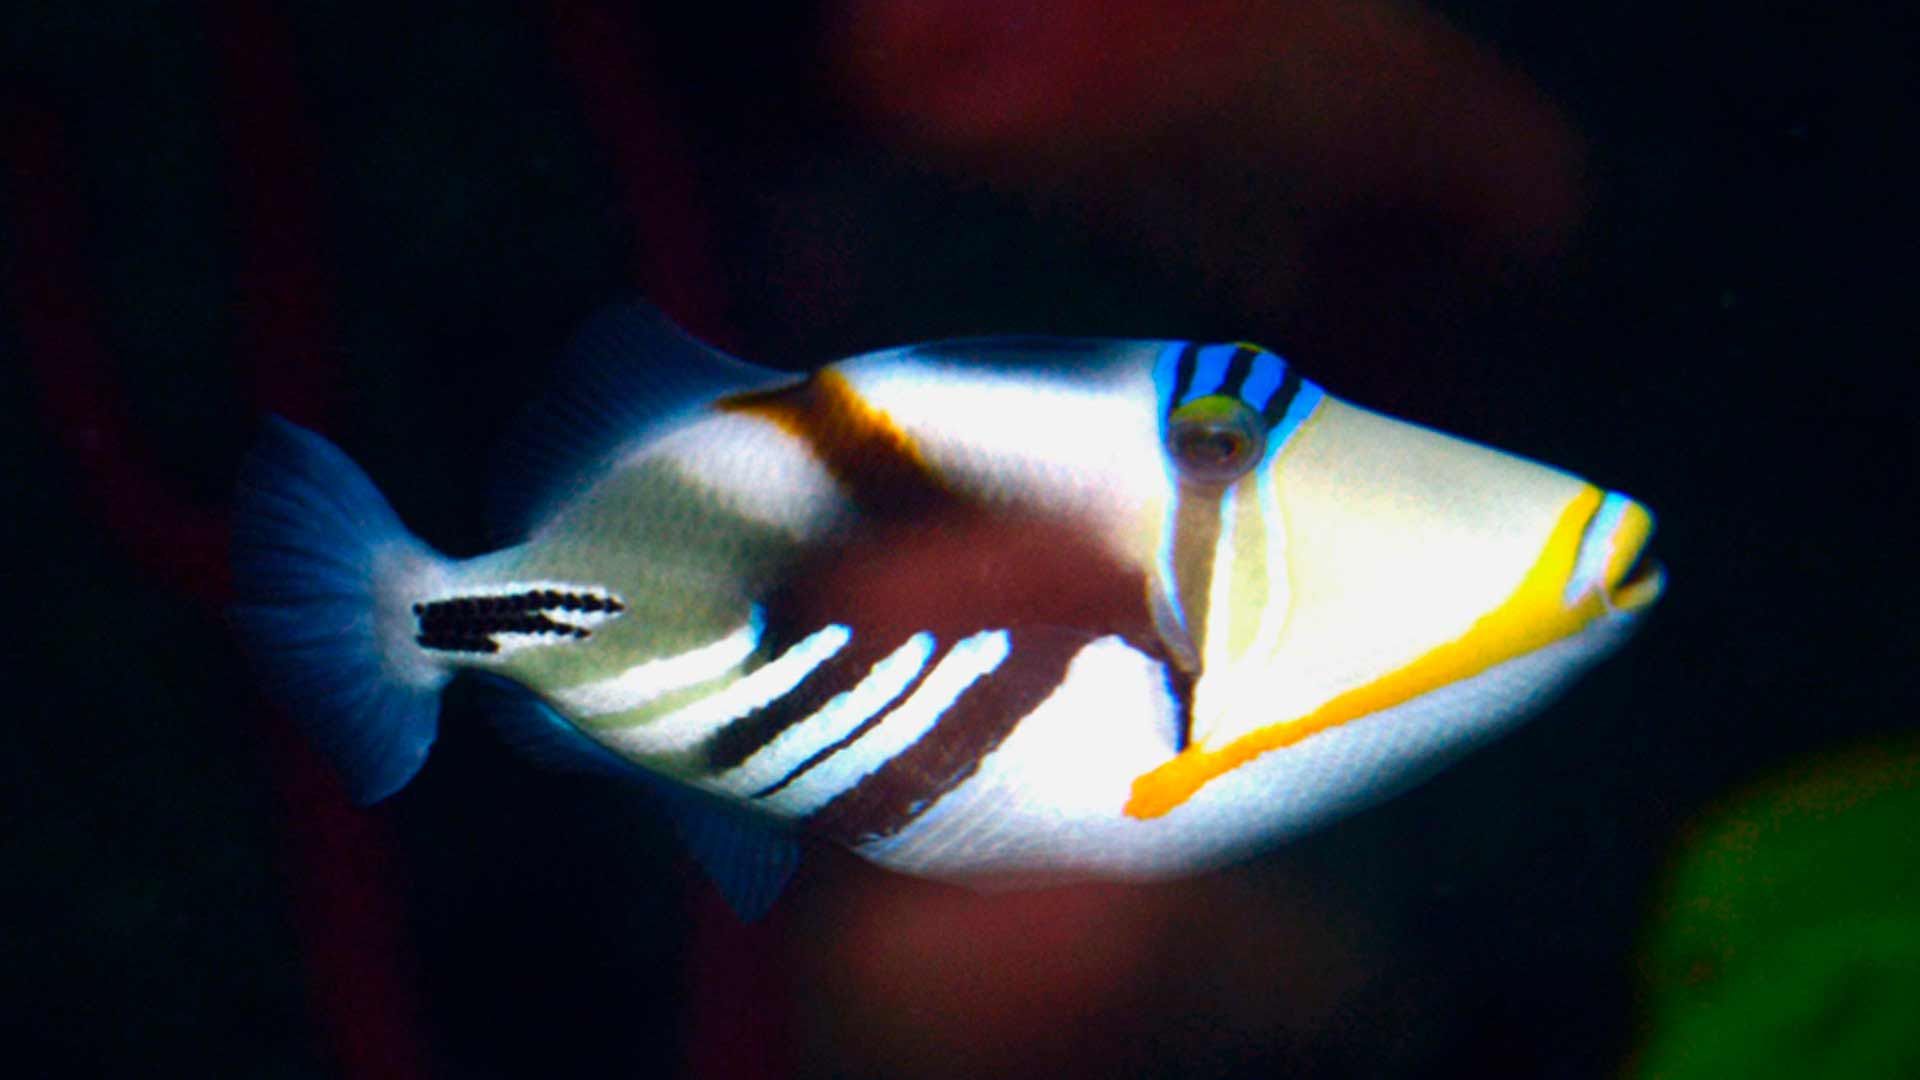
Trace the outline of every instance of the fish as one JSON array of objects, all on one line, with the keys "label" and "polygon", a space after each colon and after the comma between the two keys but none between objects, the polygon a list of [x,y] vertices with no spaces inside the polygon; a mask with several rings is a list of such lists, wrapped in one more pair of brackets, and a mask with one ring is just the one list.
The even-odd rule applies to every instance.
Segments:
[{"label": "fish", "polygon": [[1203,872],[1301,835],[1404,790],[1533,713],[1632,634],[1665,588],[1645,506],[1566,472],[1353,405],[1323,390],[1277,353],[1249,343],[1023,337],[956,339],[868,352],[802,374],[752,366],[696,341],[637,300],[603,313],[577,336],[561,387],[534,406],[501,471],[501,547],[473,558],[449,558],[412,535],[363,471],[320,435],[273,417],[242,464],[234,507],[235,626],[265,679],[362,804],[385,799],[416,776],[437,736],[442,690],[457,676],[498,689],[490,712],[505,738],[537,759],[626,783],[662,806],[691,852],[742,916],[764,913],[792,874],[803,840],[832,841],[892,871],[989,889],[1085,879],[1144,880]]}]

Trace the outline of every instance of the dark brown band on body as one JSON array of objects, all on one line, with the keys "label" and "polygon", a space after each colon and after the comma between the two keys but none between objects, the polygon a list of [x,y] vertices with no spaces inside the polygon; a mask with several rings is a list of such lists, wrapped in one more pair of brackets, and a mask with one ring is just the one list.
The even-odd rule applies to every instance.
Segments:
[{"label": "dark brown band on body", "polygon": [[915,513],[950,497],[922,457],[912,440],[886,413],[865,402],[845,376],[828,367],[795,385],[723,398],[714,405],[719,411],[758,417],[801,439],[846,492],[862,513],[875,516],[897,516]]}]

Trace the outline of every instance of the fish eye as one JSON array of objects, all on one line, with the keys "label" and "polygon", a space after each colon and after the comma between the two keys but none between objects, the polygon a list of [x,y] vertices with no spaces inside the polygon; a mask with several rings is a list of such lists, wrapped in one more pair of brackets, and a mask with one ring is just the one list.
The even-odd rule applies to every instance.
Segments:
[{"label": "fish eye", "polygon": [[1259,461],[1264,451],[1265,429],[1260,416],[1240,400],[1215,395],[1189,403],[1174,411],[1167,421],[1166,447],[1183,478],[1210,484],[1227,484],[1243,475]]}]

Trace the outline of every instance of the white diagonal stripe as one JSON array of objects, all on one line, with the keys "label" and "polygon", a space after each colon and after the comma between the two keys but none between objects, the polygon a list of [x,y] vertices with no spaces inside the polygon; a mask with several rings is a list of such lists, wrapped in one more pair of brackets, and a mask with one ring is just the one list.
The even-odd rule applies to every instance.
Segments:
[{"label": "white diagonal stripe", "polygon": [[845,625],[832,624],[799,641],[779,656],[714,693],[659,718],[595,735],[615,748],[637,758],[690,750],[723,726],[777,700],[847,644],[852,634]]},{"label": "white diagonal stripe", "polygon": [[894,652],[874,664],[865,677],[853,687],[834,696],[817,711],[789,727],[738,766],[719,777],[716,783],[730,791],[748,795],[786,776],[815,753],[838,742],[896,699],[928,663],[936,644],[933,635],[924,631],[915,634]]},{"label": "white diagonal stripe", "polygon": [[746,661],[757,647],[762,629],[762,615],[756,606],[746,624],[721,639],[680,654],[644,661],[608,678],[553,692],[552,699],[564,712],[576,717],[605,716],[633,710],[675,691],[686,689],[725,675]]},{"label": "white diagonal stripe", "polygon": [[861,737],[765,800],[780,813],[800,816],[813,812],[841,793],[847,791],[888,760],[907,749],[928,733],[947,709],[974,683],[996,669],[1008,655],[1010,643],[1007,631],[997,630],[976,634],[958,642],[927,675],[917,690]]}]

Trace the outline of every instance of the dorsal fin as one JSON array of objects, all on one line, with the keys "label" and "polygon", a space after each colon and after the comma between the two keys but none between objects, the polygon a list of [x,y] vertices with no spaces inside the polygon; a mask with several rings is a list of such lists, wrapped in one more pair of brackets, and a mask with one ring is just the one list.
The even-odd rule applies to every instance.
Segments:
[{"label": "dorsal fin", "polygon": [[742,362],[689,337],[652,305],[636,300],[615,304],[592,317],[575,336],[564,359],[556,368],[554,388],[531,405],[501,449],[490,518],[497,538],[504,544],[521,540],[567,498],[596,482],[624,449],[667,424],[690,415],[720,395],[766,388],[794,379],[795,375]]}]

